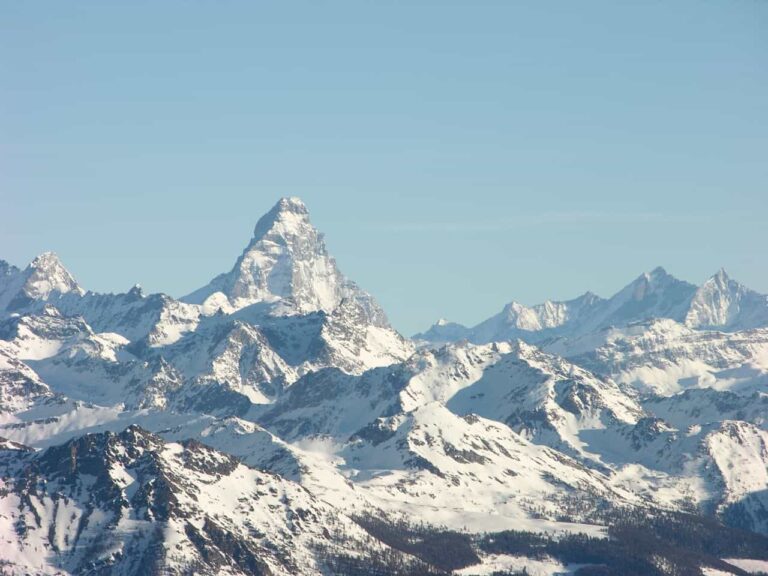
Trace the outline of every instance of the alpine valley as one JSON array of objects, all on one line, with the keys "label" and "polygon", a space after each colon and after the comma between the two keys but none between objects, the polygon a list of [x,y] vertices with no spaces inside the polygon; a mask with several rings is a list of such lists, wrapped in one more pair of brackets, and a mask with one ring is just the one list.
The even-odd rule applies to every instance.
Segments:
[{"label": "alpine valley", "polygon": [[0,573],[60,575],[417,575],[714,575],[768,573],[768,298],[734,281],[722,269],[699,287],[675,278],[660,268],[643,274],[608,299],[589,293],[568,301],[527,306],[511,301],[499,314],[473,327],[442,321],[410,339],[398,334],[372,296],[341,274],[299,198],[283,198],[257,222],[252,239],[230,269],[181,299],[145,293],[137,286],[122,294],[93,293],[82,288],[53,253],[41,254],[23,270],[0,260]]}]

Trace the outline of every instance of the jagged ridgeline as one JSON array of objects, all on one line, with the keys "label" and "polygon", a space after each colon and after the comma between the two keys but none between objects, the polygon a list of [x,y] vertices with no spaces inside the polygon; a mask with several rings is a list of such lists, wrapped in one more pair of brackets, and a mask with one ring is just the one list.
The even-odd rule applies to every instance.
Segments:
[{"label": "jagged ridgeline", "polygon": [[698,287],[656,268],[608,299],[589,293],[572,300],[527,306],[511,301],[499,314],[471,328],[443,321],[411,339],[397,333],[374,298],[341,273],[300,199],[283,198],[257,222],[251,239],[231,268],[183,298],[144,293],[138,285],[119,295],[84,290],[53,253],[42,254],[23,270],[0,260],[0,574],[165,574],[364,575],[452,574],[711,575],[768,573],[768,299],[719,272]]}]

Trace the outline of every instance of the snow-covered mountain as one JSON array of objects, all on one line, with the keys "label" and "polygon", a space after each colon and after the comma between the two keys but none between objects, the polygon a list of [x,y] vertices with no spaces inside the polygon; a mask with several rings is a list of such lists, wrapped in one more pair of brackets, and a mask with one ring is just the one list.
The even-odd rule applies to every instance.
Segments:
[{"label": "snow-covered mountain", "polygon": [[685,324],[690,327],[697,328],[725,329],[729,331],[751,329],[768,325],[768,296],[760,294],[731,279],[723,268],[698,289],[691,302],[685,318]]},{"label": "snow-covered mountain", "polygon": [[89,291],[80,297],[76,297],[70,294],[57,299],[52,303],[64,314],[70,316],[82,316],[96,332],[114,332],[132,341],[144,341],[151,346],[161,346],[175,342],[184,334],[197,328],[201,314],[200,307],[178,301],[165,294],[147,294],[137,285],[124,294],[100,294]]},{"label": "snow-covered mountain", "polygon": [[0,311],[12,312],[24,308],[37,301],[45,301],[52,296],[71,293],[82,295],[83,291],[53,252],[47,252],[35,258],[25,269],[21,270],[0,259]]},{"label": "snow-covered mountain", "polygon": [[519,337],[525,334],[536,333],[546,334],[563,330],[582,321],[594,312],[600,306],[602,299],[591,293],[587,293],[571,301],[559,302],[548,301],[532,307],[527,307],[516,302],[511,302],[505,306],[501,313],[479,324],[472,329],[471,340],[478,342],[498,341]]},{"label": "snow-covered mountain", "polygon": [[768,296],[759,294],[732,280],[721,270],[699,287],[673,277],[660,267],[641,275],[609,299],[604,299],[590,292],[572,300],[562,302],[550,301],[530,307],[514,301],[506,305],[500,313],[470,328],[441,320],[424,332],[415,335],[413,339],[437,344],[462,340],[482,343],[520,338],[532,343],[540,343],[556,337],[576,337],[613,327],[625,327],[635,323],[658,319],[671,319],[694,329],[717,329],[730,332],[754,328],[768,325]]},{"label": "snow-covered mountain", "polygon": [[3,564],[13,571],[43,574],[80,573],[140,574],[326,574],[337,562],[356,557],[362,565],[374,566],[384,559],[419,568],[423,563],[376,540],[355,522],[293,482],[243,465],[236,459],[192,440],[170,444],[134,425],[119,434],[107,433],[87,435],[38,453],[12,448],[0,451],[0,459],[4,464],[4,489],[0,498],[0,536],[3,540]]},{"label": "snow-covered mountain", "polygon": [[387,324],[383,312],[373,299],[340,273],[333,258],[328,254],[322,235],[311,224],[306,206],[299,198],[282,198],[256,225],[253,237],[231,270],[216,277],[207,285],[184,297],[183,301],[202,305],[204,312],[209,315],[219,309],[230,311],[257,303],[276,303],[287,309],[284,313],[306,313],[320,311],[332,312],[345,300],[354,300],[365,310],[369,321],[375,324]]},{"label": "snow-covered mountain", "polygon": [[416,508],[426,516],[433,516],[455,524],[458,518],[468,525],[475,523],[485,527],[509,528],[531,525],[541,520],[553,521],[567,515],[572,520],[581,520],[578,511],[569,509],[571,501],[589,501],[593,507],[637,504],[640,500],[629,491],[612,486],[608,475],[585,467],[576,460],[548,447],[533,443],[504,424],[472,414],[461,417],[439,402],[431,402],[410,412],[382,418],[356,435],[341,453],[346,469],[357,486],[382,501],[396,502],[398,507]]},{"label": "snow-covered mountain", "polygon": [[455,394],[446,405],[456,413],[462,415],[476,414],[502,422],[527,437],[570,454],[577,454],[590,459],[589,448],[579,436],[586,430],[605,430],[624,424],[634,424],[645,415],[640,405],[610,380],[602,379],[559,357],[549,355],[530,345],[518,341],[511,352],[489,367],[476,382]]},{"label": "snow-covered mountain", "polygon": [[768,329],[764,328],[733,333],[693,330],[672,320],[665,319],[639,323],[623,328],[611,328],[579,337],[558,339],[543,346],[548,351],[566,357],[596,373],[610,377],[641,392],[664,395],[673,394],[689,388],[708,388],[737,390],[748,393],[752,391],[763,390],[768,382]]},{"label": "snow-covered mountain", "polygon": [[699,287],[676,279],[660,268],[642,275],[609,299],[589,293],[572,300],[528,307],[512,301],[499,314],[471,328],[443,321],[411,341],[394,331],[375,299],[341,274],[300,199],[283,198],[258,222],[250,242],[231,270],[180,300],[164,294],[146,294],[137,286],[119,295],[84,291],[53,254],[43,254],[22,270],[0,260],[0,571],[15,574],[403,574],[492,573],[492,566],[565,567],[530,547],[511,559],[487,556],[480,545],[482,533],[504,529],[602,539],[618,518],[697,514],[744,530],[768,533],[768,300],[719,273]]}]

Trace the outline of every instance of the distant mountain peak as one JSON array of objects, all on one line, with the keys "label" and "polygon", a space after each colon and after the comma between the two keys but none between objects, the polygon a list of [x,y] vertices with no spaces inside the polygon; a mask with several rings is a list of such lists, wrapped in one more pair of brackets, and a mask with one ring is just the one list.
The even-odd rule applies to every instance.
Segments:
[{"label": "distant mountain peak", "polygon": [[670,274],[661,266],[658,266],[650,271],[642,273],[630,286],[641,287],[641,293],[637,295],[641,298],[645,296],[645,289],[652,289],[658,286],[663,286],[669,284],[676,283],[688,284],[683,281],[679,280]]},{"label": "distant mountain peak", "polygon": [[696,291],[685,319],[685,323],[688,327],[697,328],[724,328],[730,330],[748,329],[765,325],[768,321],[768,297],[751,290],[742,284],[730,278],[724,268],[721,268]]},{"label": "distant mountain peak", "polygon": [[301,213],[308,213],[307,208],[305,204],[301,198],[293,196],[294,197],[283,197],[279,199],[275,206],[275,208],[286,211],[289,211]]},{"label": "distant mountain peak", "polygon": [[25,271],[27,278],[23,288],[25,295],[34,299],[47,299],[54,291],[62,294],[73,292],[84,293],[69,271],[64,267],[59,258],[54,252],[45,252],[34,258]]},{"label": "distant mountain peak", "polygon": [[278,210],[302,214],[308,214],[308,210],[305,204],[301,198],[293,196],[294,197],[283,197],[279,199],[275,206]]},{"label": "distant mountain peak", "polygon": [[714,284],[718,286],[722,289],[727,289],[730,283],[738,284],[737,282],[733,281],[727,273],[725,268],[721,267],[718,271],[705,282],[705,285],[710,284]]},{"label": "distant mountain peak", "polygon": [[259,240],[272,231],[285,234],[296,234],[301,232],[303,227],[312,227],[309,218],[309,212],[303,201],[297,197],[283,197],[263,216],[258,221],[254,230],[254,242]]},{"label": "distant mountain peak", "polygon": [[366,301],[365,307],[375,316],[383,318],[383,314],[371,297],[342,275],[326,248],[323,236],[311,223],[307,207],[299,198],[286,197],[280,199],[256,224],[253,237],[231,270],[214,278],[208,285],[183,298],[184,301],[203,305],[205,313],[214,313],[217,309],[236,310],[257,303],[281,303],[288,310],[304,313],[336,310],[345,300]]},{"label": "distant mountain peak", "polygon": [[600,296],[595,293],[591,291],[586,291],[586,292],[579,296],[574,300],[579,301],[585,300],[586,301],[603,299]]},{"label": "distant mountain peak", "polygon": [[0,310],[15,311],[23,308],[33,302],[47,300],[54,294],[66,294],[72,292],[80,295],[85,294],[71,274],[63,265],[56,254],[52,252],[46,252],[34,258],[24,271],[3,262],[0,266]]},{"label": "distant mountain peak", "polygon": [[724,267],[721,267],[715,274],[713,277],[715,278],[727,280],[729,279],[727,272]]},{"label": "distant mountain peak", "polygon": [[62,265],[60,260],[58,256],[55,252],[51,251],[46,251],[34,258],[30,264],[30,267],[35,268],[44,268],[61,267]]}]

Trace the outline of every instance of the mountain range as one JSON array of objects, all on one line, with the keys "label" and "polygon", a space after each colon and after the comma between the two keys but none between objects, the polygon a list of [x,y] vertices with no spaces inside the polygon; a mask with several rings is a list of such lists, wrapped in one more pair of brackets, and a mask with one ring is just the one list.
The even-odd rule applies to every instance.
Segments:
[{"label": "mountain range", "polygon": [[341,273],[300,199],[284,197],[256,223],[252,239],[230,269],[183,298],[144,293],[138,286],[122,294],[95,293],[82,288],[53,253],[44,253],[22,269],[0,260],[0,572],[11,574],[622,574],[742,574],[768,572],[768,298],[736,282],[721,270],[699,287],[675,278],[660,268],[641,275],[609,299],[588,293],[572,300],[527,306],[512,301],[498,314],[471,328],[442,320],[411,339],[396,332],[374,298]]},{"label": "mountain range", "polygon": [[528,341],[538,342],[555,337],[575,337],[614,327],[621,327],[658,318],[671,319],[691,329],[735,332],[768,326],[768,296],[758,293],[731,279],[722,268],[699,287],[673,277],[660,267],[650,272],[644,273],[610,298],[604,299],[590,292],[568,301],[549,301],[529,307],[514,301],[509,303],[497,314],[471,328],[441,319],[426,331],[415,335],[414,339],[437,343],[464,340],[480,343],[518,338]]}]

